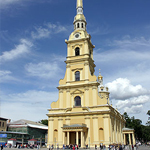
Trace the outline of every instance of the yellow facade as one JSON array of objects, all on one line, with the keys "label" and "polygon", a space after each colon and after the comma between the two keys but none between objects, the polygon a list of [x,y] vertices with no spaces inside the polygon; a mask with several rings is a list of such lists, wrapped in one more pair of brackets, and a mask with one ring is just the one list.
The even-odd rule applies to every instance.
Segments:
[{"label": "yellow facade", "polygon": [[65,77],[59,81],[59,86],[57,87],[59,91],[59,99],[51,104],[51,109],[49,109],[48,118],[48,145],[59,145],[61,148],[63,144],[67,145],[72,144],[77,144],[84,148],[87,143],[89,147],[94,147],[96,143],[98,146],[101,142],[107,146],[113,143],[123,143],[123,138],[122,129],[125,125],[125,121],[120,113],[110,105],[109,98],[109,93],[108,88],[103,86],[103,78],[100,74],[98,78],[94,75],[95,70],[95,66],[93,58],[93,50],[95,46],[91,42],[91,36],[87,33],[86,28],[86,20],[83,14],[83,4],[82,0],[77,0],[77,14],[74,19],[74,30],[71,34],[68,40],[65,40],[67,47],[67,51],[66,70]]}]

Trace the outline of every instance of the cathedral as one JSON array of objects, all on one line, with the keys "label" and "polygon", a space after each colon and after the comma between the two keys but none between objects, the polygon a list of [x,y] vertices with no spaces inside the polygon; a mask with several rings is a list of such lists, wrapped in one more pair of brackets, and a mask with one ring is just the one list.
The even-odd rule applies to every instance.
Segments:
[{"label": "cathedral", "polygon": [[108,88],[103,85],[103,78],[100,72],[98,78],[94,74],[95,70],[95,66],[93,56],[93,50],[95,47],[91,41],[91,35],[87,33],[86,27],[87,25],[86,19],[83,13],[83,0],[77,0],[77,13],[74,19],[73,26],[74,24],[74,31],[70,34],[69,39],[65,41],[67,45],[67,55],[65,63],[66,63],[66,70],[64,78],[59,81],[59,86],[57,87],[59,91],[59,97],[57,101],[51,103],[51,107],[47,115],[48,117],[48,145],[59,145],[61,148],[63,145],[76,144],[83,148],[87,145],[90,147],[94,147],[95,145],[104,144],[107,146],[110,144],[117,143],[123,144],[124,142],[123,130],[122,130],[125,126],[125,121],[123,117],[110,103],[109,96],[109,92]]}]

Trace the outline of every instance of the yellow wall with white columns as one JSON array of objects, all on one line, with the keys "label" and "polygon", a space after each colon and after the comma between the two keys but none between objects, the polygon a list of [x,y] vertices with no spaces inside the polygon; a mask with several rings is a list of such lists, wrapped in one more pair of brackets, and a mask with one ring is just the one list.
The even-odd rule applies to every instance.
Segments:
[{"label": "yellow wall with white columns", "polygon": [[[107,87],[102,89],[98,92],[99,87],[100,83],[97,78],[94,74],[96,65],[94,64],[93,53],[94,46],[91,41],[91,36],[87,33],[86,28],[86,21],[84,15],[82,14],[81,15],[77,14],[74,21],[74,30],[69,37],[69,39],[65,41],[67,45],[67,55],[65,63],[66,63],[66,70],[64,78],[59,81],[59,85],[57,88],[59,92],[58,100],[51,103],[51,107],[47,115],[48,117],[48,145],[54,145],[58,143],[61,148],[63,144],[74,144],[76,137],[82,141],[80,145],[84,146],[87,144],[93,147],[97,144],[102,143],[108,146],[109,144],[119,142],[121,143],[122,130],[120,129],[125,125],[125,121],[122,115],[115,109],[110,105],[109,100],[109,92]],[[77,106],[75,103],[75,97],[79,97],[81,101],[81,105]],[[75,80],[75,74],[78,70],[80,78],[79,81]],[[76,27],[77,23],[82,24],[83,22],[84,26],[78,29]],[[77,55],[75,51],[77,47],[79,51]],[[80,8],[77,8],[77,11],[81,10],[82,13],[81,6]],[[122,124],[120,128],[120,123]]]}]

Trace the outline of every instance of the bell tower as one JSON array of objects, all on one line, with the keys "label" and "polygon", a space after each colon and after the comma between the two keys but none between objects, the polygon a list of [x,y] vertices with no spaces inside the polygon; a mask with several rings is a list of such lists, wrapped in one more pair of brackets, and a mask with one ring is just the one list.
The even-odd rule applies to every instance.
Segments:
[{"label": "bell tower", "polygon": [[[77,12],[73,22],[74,27],[74,31],[70,34],[69,39],[65,41],[67,45],[67,55],[65,63],[66,63],[66,70],[64,78],[59,81],[59,86],[57,87],[59,91],[59,96],[58,100],[51,103],[51,107],[48,114],[48,145],[52,145],[57,142],[59,146],[67,145],[75,143],[83,148],[88,143],[93,147],[98,144],[103,142],[106,146],[114,142],[117,138],[115,134],[115,130],[117,130],[118,140],[121,135],[121,129],[124,124],[123,120],[121,115],[109,105],[109,93],[108,88],[103,85],[103,77],[99,74],[98,78],[94,75],[95,69],[95,65],[93,57],[93,50],[95,47],[92,43],[90,34],[88,34],[86,29],[87,23],[85,17],[83,13],[83,0],[77,0],[77,7],[76,5]],[[115,122],[114,115],[116,115],[119,121]]]},{"label": "bell tower", "polygon": [[[59,86],[57,87],[59,91],[59,99],[57,102],[53,102],[51,105],[52,108],[74,108],[75,106],[86,107],[95,106],[101,103],[105,104],[106,103],[107,105],[107,100],[105,100],[101,101],[98,92],[98,88],[99,82],[97,82],[97,78],[94,74],[95,70],[95,66],[93,58],[93,50],[95,47],[92,43],[90,34],[87,33],[86,27],[87,23],[85,17],[83,13],[83,1],[81,0],[77,0],[77,7],[76,5],[77,12],[73,22],[74,26],[74,31],[70,34],[69,39],[65,41],[67,45],[67,57],[65,62],[66,64],[66,70],[65,77],[59,81]],[[79,99],[79,103],[81,104],[77,104],[76,99]]]}]

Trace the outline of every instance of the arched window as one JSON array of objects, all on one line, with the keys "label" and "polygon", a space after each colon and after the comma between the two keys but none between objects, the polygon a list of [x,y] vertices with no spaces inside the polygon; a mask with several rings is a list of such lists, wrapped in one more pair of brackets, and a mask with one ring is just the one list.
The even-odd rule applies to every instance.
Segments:
[{"label": "arched window", "polygon": [[74,102],[75,100],[75,106],[81,106],[81,100],[80,96],[76,96]]},{"label": "arched window", "polygon": [[76,47],[75,52],[75,56],[79,56],[80,55],[80,51],[79,47]]},{"label": "arched window", "polygon": [[84,28],[83,22],[82,24],[82,28]]},{"label": "arched window", "polygon": [[80,81],[80,73],[81,72],[77,71],[75,73],[75,81]]},{"label": "arched window", "polygon": [[79,28],[79,23],[77,23],[77,28]]}]

